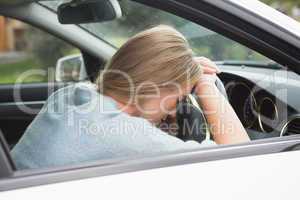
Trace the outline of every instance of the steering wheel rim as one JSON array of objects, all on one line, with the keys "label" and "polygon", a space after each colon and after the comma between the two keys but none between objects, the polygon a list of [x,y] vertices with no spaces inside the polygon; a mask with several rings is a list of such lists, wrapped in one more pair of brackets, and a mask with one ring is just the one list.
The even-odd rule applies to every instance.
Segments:
[{"label": "steering wheel rim", "polygon": [[225,86],[224,85],[220,78],[217,76],[215,84],[216,84],[216,86],[222,95],[228,100],[228,97]]},{"label": "steering wheel rim", "polygon": [[[179,128],[178,131],[177,137],[184,141],[193,140],[197,141],[197,142],[201,143],[205,140],[214,140],[210,133],[208,124],[205,116],[200,106],[197,101],[197,96],[194,94],[190,94],[183,100],[177,103],[177,114],[176,112],[177,120],[177,124]],[[225,86],[218,76],[216,79],[216,86],[222,95],[227,99],[228,99]]]}]

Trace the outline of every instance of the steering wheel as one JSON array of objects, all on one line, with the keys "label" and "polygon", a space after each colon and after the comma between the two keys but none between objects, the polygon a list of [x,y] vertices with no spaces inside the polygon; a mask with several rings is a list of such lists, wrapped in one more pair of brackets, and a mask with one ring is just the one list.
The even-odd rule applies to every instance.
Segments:
[{"label": "steering wheel", "polygon": [[[192,93],[182,100],[177,103],[177,110],[176,117],[178,128],[178,132],[177,137],[184,141],[193,140],[197,141],[197,142],[201,143],[205,140],[213,139],[210,133],[210,129],[204,114],[197,100],[198,96]],[[221,94],[227,99],[228,99],[225,87],[221,80],[217,77],[216,81],[216,85]]]}]

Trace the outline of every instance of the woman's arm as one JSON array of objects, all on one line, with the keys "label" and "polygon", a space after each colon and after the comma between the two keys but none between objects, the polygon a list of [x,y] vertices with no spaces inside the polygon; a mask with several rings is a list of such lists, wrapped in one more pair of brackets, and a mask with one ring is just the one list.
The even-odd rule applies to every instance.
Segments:
[{"label": "woman's arm", "polygon": [[204,73],[200,79],[197,85],[195,93],[199,96],[201,105],[208,122],[208,123],[211,128],[211,133],[213,136],[215,142],[219,144],[233,144],[246,142],[250,141],[248,135],[243,126],[229,102],[226,99],[219,91],[215,84],[216,75],[219,71],[217,67],[213,62],[208,59],[204,58],[197,58],[197,60],[203,68]]}]

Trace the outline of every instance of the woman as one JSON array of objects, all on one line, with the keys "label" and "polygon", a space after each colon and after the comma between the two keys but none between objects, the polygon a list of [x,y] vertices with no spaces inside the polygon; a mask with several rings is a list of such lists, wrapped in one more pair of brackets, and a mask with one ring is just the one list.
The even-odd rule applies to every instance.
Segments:
[{"label": "woman", "polygon": [[76,84],[59,90],[49,97],[46,104],[36,118],[28,128],[23,136],[11,153],[18,169],[50,167],[104,159],[154,155],[154,154],[185,149],[194,149],[209,144],[200,144],[194,141],[184,142],[162,131],[155,126],[167,117],[175,118],[176,102],[189,93],[195,86],[195,93],[201,98],[200,102],[209,124],[212,128],[211,132],[216,144],[228,144],[245,142],[249,141],[247,134],[232,108],[215,86],[215,76],[219,71],[214,63],[206,58],[194,58],[193,53],[184,36],[171,27],[161,25],[144,31],[134,36],[123,45],[113,57],[99,77],[96,84]]}]

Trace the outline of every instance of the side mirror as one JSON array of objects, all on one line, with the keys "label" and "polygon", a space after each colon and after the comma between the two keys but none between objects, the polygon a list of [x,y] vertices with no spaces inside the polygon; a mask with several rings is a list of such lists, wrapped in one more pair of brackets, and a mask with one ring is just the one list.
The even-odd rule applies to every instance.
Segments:
[{"label": "side mirror", "polygon": [[61,4],[58,8],[58,12],[57,13],[59,22],[62,24],[76,24],[87,23],[102,22],[109,21],[113,20],[122,16],[121,8],[118,0],[84,0],[86,1],[80,0],[73,0],[70,2]]},{"label": "side mirror", "polygon": [[55,80],[58,82],[75,82],[82,81],[86,80],[88,76],[87,75],[85,65],[81,54],[77,55],[72,55],[63,57],[58,60],[56,65]]}]

